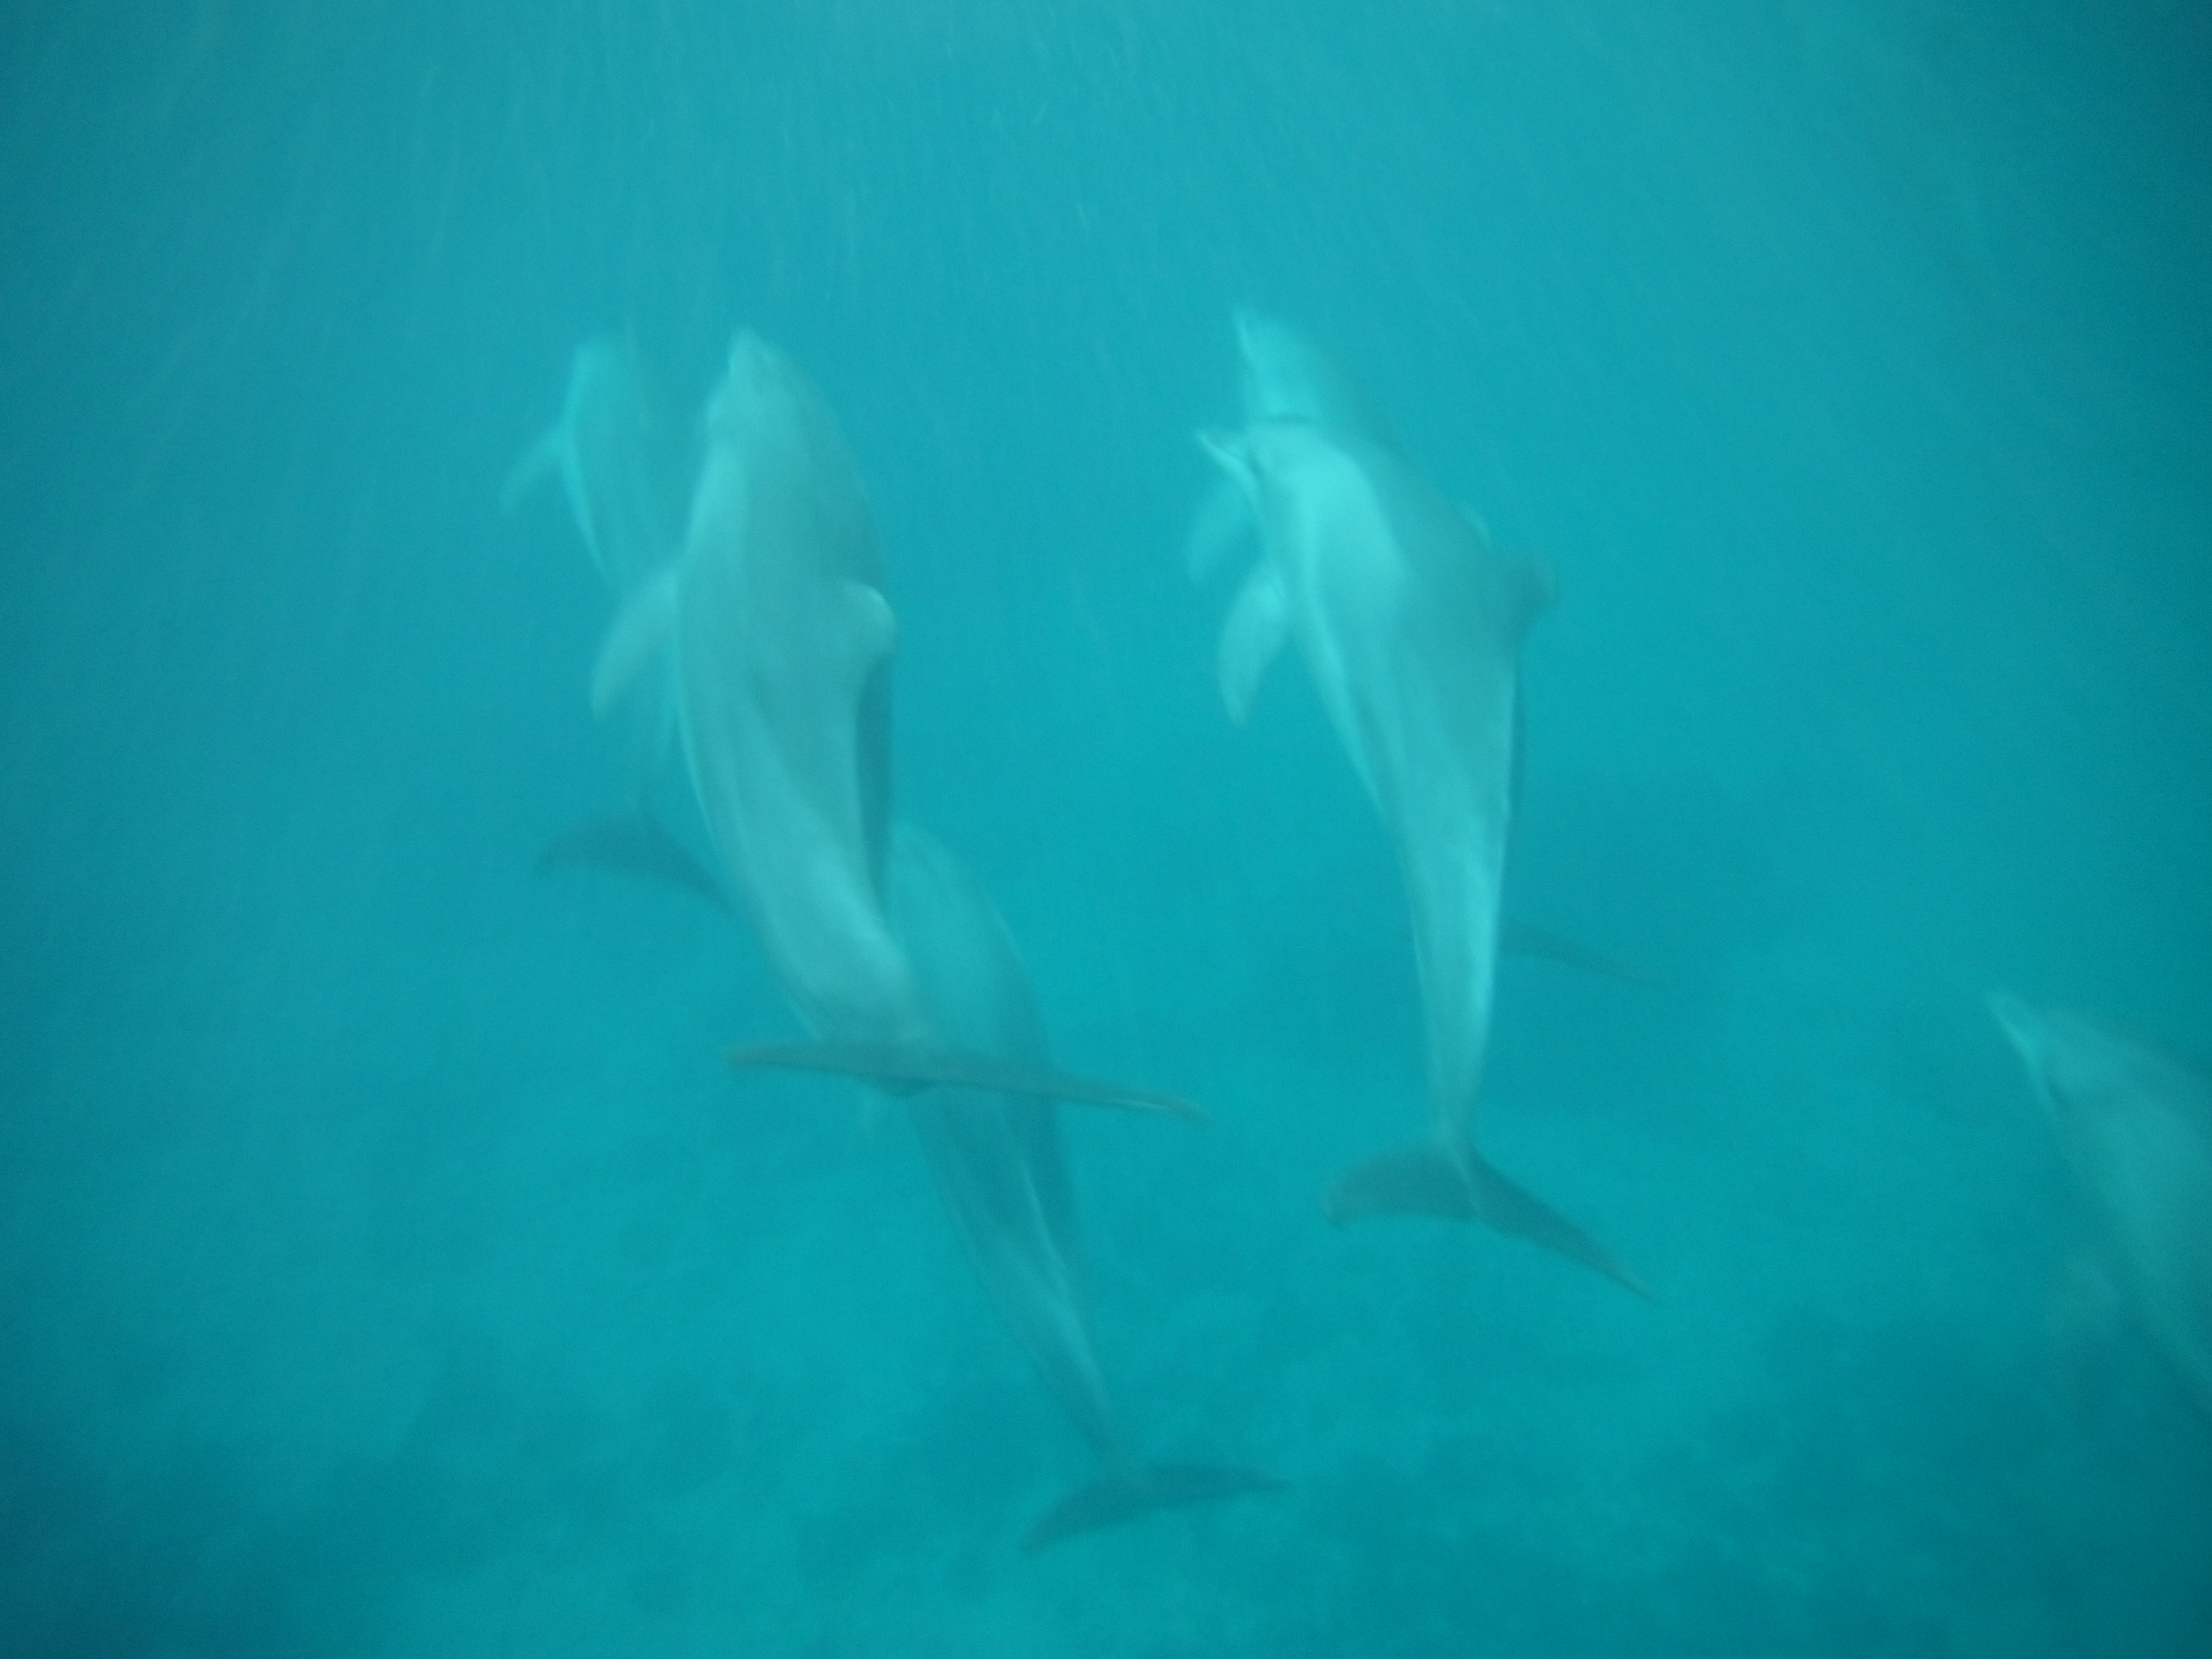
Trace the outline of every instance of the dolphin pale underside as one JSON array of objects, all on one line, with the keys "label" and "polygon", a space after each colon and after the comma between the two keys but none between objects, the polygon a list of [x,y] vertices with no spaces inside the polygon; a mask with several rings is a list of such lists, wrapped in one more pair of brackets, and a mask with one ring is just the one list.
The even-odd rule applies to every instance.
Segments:
[{"label": "dolphin pale underside", "polygon": [[1643,1297],[1653,1295],[1648,1285],[1582,1228],[1507,1177],[1469,1147],[1455,1155],[1445,1146],[1431,1144],[1390,1153],[1359,1166],[1338,1180],[1324,1199],[1324,1212],[1338,1223],[1382,1214],[1413,1214],[1480,1222],[1582,1263]]},{"label": "dolphin pale underside", "polygon": [[950,1048],[910,1044],[813,1041],[741,1045],[726,1051],[729,1063],[742,1069],[781,1069],[848,1076],[903,1093],[936,1087],[962,1087],[998,1092],[1025,1098],[1168,1115],[1203,1121],[1204,1109],[1182,1097],[1078,1077],[1052,1069]]}]

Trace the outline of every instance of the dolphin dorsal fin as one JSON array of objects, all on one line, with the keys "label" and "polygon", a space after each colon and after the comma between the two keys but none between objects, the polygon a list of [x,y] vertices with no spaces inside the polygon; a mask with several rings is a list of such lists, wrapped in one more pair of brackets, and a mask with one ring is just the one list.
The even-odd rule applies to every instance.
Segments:
[{"label": "dolphin dorsal fin", "polygon": [[1288,596],[1279,573],[1272,562],[1263,559],[1250,573],[1231,605],[1219,637],[1217,662],[1218,676],[1224,702],[1234,724],[1245,725],[1262,678],[1288,638],[1291,624]]},{"label": "dolphin dorsal fin", "polygon": [[1500,586],[1503,598],[1502,619],[1509,638],[1517,641],[1534,621],[1553,604],[1557,596],[1557,580],[1549,566],[1535,559],[1512,559],[1502,564]]},{"label": "dolphin dorsal fin", "polygon": [[836,603],[838,607],[845,654],[844,664],[855,689],[863,684],[879,662],[896,646],[897,633],[896,617],[882,590],[860,580],[844,579],[837,584]]},{"label": "dolphin dorsal fin", "polygon": [[591,700],[595,714],[604,718],[627,690],[673,642],[678,599],[678,570],[673,567],[661,571],[641,586],[620,611],[604,641],[592,675]]}]

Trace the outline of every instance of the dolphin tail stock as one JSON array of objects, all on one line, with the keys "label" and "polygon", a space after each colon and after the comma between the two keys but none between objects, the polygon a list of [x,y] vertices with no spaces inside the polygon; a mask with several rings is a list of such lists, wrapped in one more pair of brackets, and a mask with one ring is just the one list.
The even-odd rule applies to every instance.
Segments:
[{"label": "dolphin tail stock", "polygon": [[1388,1154],[1350,1170],[1333,1185],[1324,1200],[1325,1214],[1340,1223],[1380,1214],[1415,1214],[1483,1222],[1495,1230],[1522,1238],[1584,1265],[1647,1299],[1653,1295],[1649,1285],[1582,1228],[1510,1179],[1468,1147],[1460,1152],[1433,1143]]},{"label": "dolphin tail stock", "polygon": [[499,495],[501,514],[511,517],[526,499],[547,481],[560,475],[562,461],[562,430],[557,426],[539,437],[514,465],[504,481]]},{"label": "dolphin tail stock", "polygon": [[1153,1513],[1237,1497],[1285,1490],[1290,1483],[1264,1470],[1222,1465],[1164,1463],[1133,1465],[1112,1470],[1063,1497],[1030,1527],[1023,1540],[1024,1552],[1035,1553],[1071,1537],[1127,1522]]},{"label": "dolphin tail stock", "polygon": [[854,1077],[903,1096],[934,1087],[960,1087],[1079,1105],[1106,1107],[1203,1121],[1206,1114],[1197,1104],[1173,1096],[1076,1077],[1044,1066],[1032,1066],[954,1048],[927,1045],[809,1041],[741,1045],[727,1050],[728,1063],[740,1069],[782,1069]]},{"label": "dolphin tail stock", "polygon": [[540,852],[535,866],[540,873],[561,868],[591,866],[655,880],[703,897],[726,912],[732,907],[721,887],[692,854],[643,805],[629,812],[588,821],[553,837]]},{"label": "dolphin tail stock", "polygon": [[1653,991],[1665,989],[1662,982],[1655,976],[1572,939],[1512,916],[1501,918],[1498,949],[1507,953],[1544,959]]}]

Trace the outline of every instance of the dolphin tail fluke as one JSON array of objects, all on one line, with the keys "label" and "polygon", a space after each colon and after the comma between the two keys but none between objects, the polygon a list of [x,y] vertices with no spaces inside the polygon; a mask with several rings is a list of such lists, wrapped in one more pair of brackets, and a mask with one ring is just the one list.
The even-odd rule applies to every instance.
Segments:
[{"label": "dolphin tail fluke", "polygon": [[1650,1297],[1650,1286],[1583,1229],[1516,1183],[1471,1150],[1460,1153],[1433,1144],[1389,1154],[1349,1171],[1333,1186],[1324,1200],[1324,1212],[1339,1223],[1380,1214],[1424,1215],[1478,1222],[1537,1244],[1589,1267],[1642,1296]]},{"label": "dolphin tail fluke", "polygon": [[550,430],[530,447],[510,471],[501,489],[500,502],[501,514],[511,516],[532,494],[560,472],[562,454],[560,429]]},{"label": "dolphin tail fluke", "polygon": [[730,903],[719,884],[694,855],[647,811],[640,810],[627,814],[587,822],[552,838],[540,853],[536,866],[540,873],[558,868],[592,866],[647,878],[691,892],[726,910]]},{"label": "dolphin tail fluke", "polygon": [[1664,989],[1662,982],[1650,975],[1571,939],[1509,915],[1500,921],[1499,949],[1507,953],[1541,958],[1648,989]]},{"label": "dolphin tail fluke", "polygon": [[1024,1548],[1032,1553],[1073,1536],[1124,1523],[1152,1513],[1244,1495],[1284,1490],[1289,1483],[1265,1471],[1238,1467],[1196,1464],[1140,1465],[1109,1473],[1068,1494],[1037,1520],[1024,1537]]}]

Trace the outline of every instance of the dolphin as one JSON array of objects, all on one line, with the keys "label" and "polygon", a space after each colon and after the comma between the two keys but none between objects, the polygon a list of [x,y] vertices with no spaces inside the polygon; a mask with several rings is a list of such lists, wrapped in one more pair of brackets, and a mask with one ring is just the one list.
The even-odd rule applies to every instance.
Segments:
[{"label": "dolphin", "polygon": [[1644,1285],[1587,1233],[1501,1175],[1475,1151],[1470,1127],[1486,1054],[1501,927],[1500,896],[1510,827],[1519,647],[1528,625],[1553,599],[1553,579],[1540,566],[1502,558],[1471,518],[1432,489],[1390,449],[1371,439],[1308,421],[1268,421],[1200,441],[1251,505],[1264,551],[1235,599],[1220,639],[1218,677],[1231,718],[1243,724],[1272,660],[1294,638],[1337,734],[1391,838],[1409,901],[1427,1039],[1431,1136],[1425,1145],[1371,1162],[1339,1179],[1325,1204],[1337,1220],[1382,1212],[1419,1212],[1480,1219],[1571,1257],[1644,1294]]},{"label": "dolphin", "polygon": [[[1074,1207],[1053,1104],[955,1080],[917,1094],[908,1108],[949,1214],[978,1278],[1042,1378],[1097,1455],[1103,1472],[1053,1507],[1027,1533],[1029,1548],[1167,1508],[1281,1486],[1282,1481],[1261,1471],[1212,1465],[1146,1463],[1135,1457],[1119,1426],[1091,1341],[1081,1272]],[[1026,972],[1006,927],[979,880],[945,848],[919,829],[901,823],[893,829],[887,860],[886,890],[894,932],[907,948],[933,1030],[962,1049],[1037,1073],[1052,1070],[1045,1033]]]},{"label": "dolphin", "polygon": [[[707,886],[732,895],[815,1043],[765,1045],[733,1051],[735,1063],[848,1072],[901,1092],[962,1081],[1035,1097],[1195,1115],[1187,1103],[959,1051],[934,1031],[906,953],[886,918],[880,883],[890,807],[890,663],[897,632],[858,469],[828,403],[786,354],[749,331],[739,331],[705,416],[706,441],[682,553],[641,586],[611,629],[594,673],[593,704],[605,709],[641,676],[670,665],[687,769],[725,879]],[[590,843],[595,854],[701,889],[655,838],[613,835]]]},{"label": "dolphin", "polygon": [[610,333],[586,339],[573,353],[562,414],[511,471],[501,494],[502,509],[512,514],[539,486],[556,478],[592,560],[617,604],[625,601],[675,556],[680,545],[690,470],[695,458],[632,337]]},{"label": "dolphin", "polygon": [[2092,1291],[2130,1315],[2178,1374],[2196,1408],[2212,1419],[2212,1079],[2133,1038],[2079,1015],[2037,1008],[2001,991],[1987,999],[1992,1015],[2024,1064],[2032,1089],[2046,1110],[2082,1203],[2089,1243],[2068,1279],[2070,1291]]},{"label": "dolphin", "polygon": [[890,1042],[921,1040],[927,1030],[911,972],[883,914],[878,885],[888,797],[889,665],[896,625],[884,592],[872,521],[855,465],[828,404],[787,356],[751,332],[738,332],[705,415],[705,441],[681,553],[634,594],[611,630],[594,672],[592,703],[602,711],[663,662],[672,671],[684,753],[698,805],[727,880],[784,990],[813,1031],[835,1039]]},{"label": "dolphin", "polygon": [[[514,466],[502,492],[502,507],[511,514],[538,487],[557,479],[580,535],[617,612],[673,560],[682,545],[685,500],[696,448],[630,335],[609,333],[586,339],[574,352],[562,414]],[[645,677],[624,709],[634,804],[631,811],[568,831],[544,849],[538,867],[598,860],[638,869],[638,854],[656,839],[676,847],[653,817],[653,798],[675,751],[674,685],[666,671]]]},{"label": "dolphin", "polygon": [[[1334,358],[1281,320],[1245,304],[1231,310],[1239,356],[1240,404],[1244,428],[1281,422],[1311,423],[1396,453],[1397,438],[1358,380]],[[1205,583],[1235,562],[1257,534],[1252,503],[1236,477],[1218,472],[1199,509],[1186,538],[1185,563],[1193,581]],[[1650,989],[1662,988],[1651,975],[1571,939],[1509,915],[1502,919],[1499,947],[1503,953],[1540,957]],[[1517,795],[1521,755],[1516,702],[1511,792]],[[1458,509],[1486,541],[1489,534],[1479,514],[1462,504]]]}]

